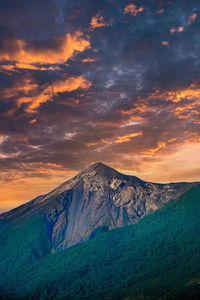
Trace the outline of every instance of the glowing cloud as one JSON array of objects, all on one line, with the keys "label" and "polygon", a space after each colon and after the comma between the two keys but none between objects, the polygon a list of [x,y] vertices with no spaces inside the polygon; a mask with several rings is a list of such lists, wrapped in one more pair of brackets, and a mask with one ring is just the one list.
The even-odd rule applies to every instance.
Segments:
[{"label": "glowing cloud", "polygon": [[31,78],[24,78],[20,79],[17,79],[13,86],[8,88],[1,89],[1,95],[4,99],[8,99],[12,97],[17,97],[20,95],[26,96],[26,95],[30,94],[30,93],[38,88],[38,86],[37,84],[33,82]]},{"label": "glowing cloud", "polygon": [[165,97],[168,100],[170,100],[174,102],[178,102],[182,100],[183,99],[194,100],[199,101],[200,99],[200,89],[199,87],[192,84],[190,87],[183,89],[182,89],[175,91],[168,91]]},{"label": "glowing cloud", "polygon": [[149,151],[145,151],[142,153],[149,155],[154,155],[159,151],[164,148],[166,148],[166,143],[164,142],[159,142],[157,147],[149,149],[147,150]]},{"label": "glowing cloud", "polygon": [[86,58],[81,61],[84,63],[89,63],[98,61],[98,59],[96,58]]},{"label": "glowing cloud", "polygon": [[115,143],[122,143],[131,141],[131,138],[139,136],[143,135],[142,134],[142,132],[138,132],[134,133],[126,134],[127,135],[117,137],[117,141],[116,139]]},{"label": "glowing cloud", "polygon": [[162,14],[164,11],[164,9],[162,8],[156,12],[159,14]]},{"label": "glowing cloud", "polygon": [[176,28],[174,27],[173,26],[170,30],[170,35],[172,35],[176,32]]},{"label": "glowing cloud", "polygon": [[142,7],[136,8],[138,7],[134,4],[132,3],[128,5],[124,8],[124,14],[129,14],[133,16],[137,16],[137,14],[144,11],[144,7],[140,6]]},{"label": "glowing cloud", "polygon": [[86,49],[90,48],[90,42],[83,37],[83,32],[78,31],[73,34],[69,33],[61,37],[57,37],[52,41],[52,45],[57,45],[55,46],[44,47],[36,48],[38,47],[29,46],[24,40],[14,39],[10,39],[4,40],[4,49],[12,49],[12,51],[4,51],[0,56],[0,61],[10,61],[15,62],[17,68],[25,68],[36,69],[37,65],[48,64],[60,64],[65,62],[77,52],[82,52]]},{"label": "glowing cloud", "polygon": [[90,24],[91,29],[94,30],[96,28],[107,26],[108,26],[108,23],[105,22],[103,16],[102,17],[101,12],[98,13],[94,16],[92,18]]},{"label": "glowing cloud", "polygon": [[183,26],[180,26],[177,28],[177,32],[183,32],[184,28]]},{"label": "glowing cloud", "polygon": [[28,105],[26,109],[26,112],[31,113],[35,112],[38,107],[39,107],[41,103],[44,103],[50,100],[59,93],[70,92],[79,89],[79,88],[84,89],[88,89],[91,85],[91,83],[83,77],[79,76],[80,77],[71,77],[64,80],[58,80],[54,82],[50,85],[45,86],[41,93],[39,95],[31,97],[23,97],[18,99],[17,102],[18,106],[20,106],[24,103],[28,103]]},{"label": "glowing cloud", "polygon": [[162,45],[167,46],[169,46],[169,42],[167,41],[162,41]]},{"label": "glowing cloud", "polygon": [[180,26],[176,28],[174,27],[173,26],[170,30],[170,35],[172,35],[176,33],[176,32],[181,33],[179,32],[183,32],[184,28],[183,26]]},{"label": "glowing cloud", "polygon": [[190,15],[188,20],[187,25],[189,26],[195,21],[197,17],[197,13],[194,13]]}]

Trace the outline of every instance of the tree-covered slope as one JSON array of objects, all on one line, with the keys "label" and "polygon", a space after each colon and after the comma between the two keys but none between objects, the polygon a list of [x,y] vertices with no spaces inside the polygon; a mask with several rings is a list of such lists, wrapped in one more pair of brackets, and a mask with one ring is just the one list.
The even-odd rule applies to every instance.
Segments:
[{"label": "tree-covered slope", "polygon": [[165,207],[142,219],[136,224],[126,227],[99,234],[94,239],[70,248],[65,251],[50,254],[50,244],[45,235],[45,230],[40,230],[44,225],[42,219],[34,219],[10,229],[6,229],[0,233],[1,246],[0,255],[1,259],[0,266],[0,287],[2,294],[9,298],[32,299],[146,299],[198,299],[200,294],[200,185],[192,188],[179,198],[168,203]]}]

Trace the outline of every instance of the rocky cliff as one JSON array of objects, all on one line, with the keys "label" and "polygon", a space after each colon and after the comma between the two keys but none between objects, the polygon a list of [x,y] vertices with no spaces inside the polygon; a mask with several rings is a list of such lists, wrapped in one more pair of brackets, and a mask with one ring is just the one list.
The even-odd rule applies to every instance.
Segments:
[{"label": "rocky cliff", "polygon": [[145,182],[136,177],[132,176],[124,175],[109,167],[101,163],[96,163],[83,171],[73,178],[67,181],[51,192],[45,195],[40,196],[33,200],[11,211],[0,216],[1,223],[15,222],[25,218],[38,215],[43,216],[46,222],[48,233],[53,245],[54,250],[65,249],[87,239],[92,238],[101,231],[109,230],[118,227],[129,225],[136,222],[142,217],[161,207],[170,200],[177,197],[183,193],[194,184],[186,183],[180,183],[160,184]]}]

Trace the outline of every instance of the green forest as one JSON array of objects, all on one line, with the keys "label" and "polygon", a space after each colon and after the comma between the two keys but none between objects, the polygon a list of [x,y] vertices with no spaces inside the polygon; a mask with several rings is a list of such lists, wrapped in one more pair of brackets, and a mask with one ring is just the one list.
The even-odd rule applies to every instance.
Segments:
[{"label": "green forest", "polygon": [[179,198],[172,200],[163,208],[145,217],[133,225],[99,234],[92,239],[61,252],[53,253],[51,244],[46,233],[45,222],[42,218],[33,218],[0,230],[0,299],[113,299],[140,300],[177,299],[181,300],[190,299],[199,299],[200,293],[200,185],[192,188]]}]

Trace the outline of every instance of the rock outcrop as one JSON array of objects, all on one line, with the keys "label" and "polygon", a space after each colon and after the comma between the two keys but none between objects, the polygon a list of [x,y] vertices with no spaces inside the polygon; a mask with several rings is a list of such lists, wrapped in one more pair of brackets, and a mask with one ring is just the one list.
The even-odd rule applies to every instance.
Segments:
[{"label": "rock outcrop", "polygon": [[145,182],[136,177],[132,176],[124,175],[109,167],[101,163],[96,163],[83,171],[73,178],[67,181],[51,192],[45,195],[39,197],[7,213],[2,214],[0,217],[1,223],[20,221],[18,220],[34,216],[39,215],[45,218],[49,235],[53,245],[54,250],[65,249],[87,239],[93,238],[97,234],[102,231],[133,224],[146,215],[160,208],[170,200],[175,198],[183,193],[194,184],[186,183],[178,183],[160,184]]}]

